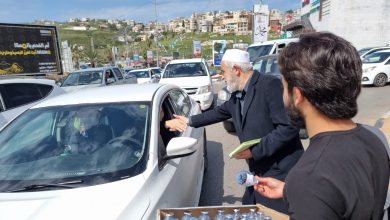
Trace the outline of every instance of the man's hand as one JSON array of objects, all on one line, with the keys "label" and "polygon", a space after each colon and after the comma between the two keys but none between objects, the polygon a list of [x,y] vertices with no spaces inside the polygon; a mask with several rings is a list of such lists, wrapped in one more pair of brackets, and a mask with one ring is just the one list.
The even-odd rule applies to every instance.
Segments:
[{"label": "man's hand", "polygon": [[248,159],[252,158],[252,154],[250,150],[251,149],[248,149],[244,150],[238,153],[233,157],[236,159]]},{"label": "man's hand", "polygon": [[188,119],[186,117],[177,115],[173,115],[174,117],[174,119],[168,120],[165,122],[165,127],[171,131],[177,131],[184,132],[187,127],[187,125]]},{"label": "man's hand", "polygon": [[254,185],[254,189],[258,192],[265,197],[273,199],[282,198],[283,196],[283,191],[285,183],[279,180],[273,178],[265,177],[261,177],[255,176],[255,177],[259,182],[258,184]]}]

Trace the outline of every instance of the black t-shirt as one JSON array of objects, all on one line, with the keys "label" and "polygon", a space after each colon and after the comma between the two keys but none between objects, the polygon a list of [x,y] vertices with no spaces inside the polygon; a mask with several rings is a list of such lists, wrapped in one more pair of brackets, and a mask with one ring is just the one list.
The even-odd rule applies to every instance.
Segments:
[{"label": "black t-shirt", "polygon": [[318,134],[311,138],[309,147],[295,166],[288,175],[285,182],[284,192],[284,196],[289,208],[289,212],[291,219],[297,219],[320,220],[324,219],[335,220],[339,219],[368,220],[372,219],[376,220],[382,219],[382,215],[388,187],[389,179],[389,167],[388,156],[384,145],[377,136],[359,124],[356,128],[348,131],[344,131],[326,132]]}]

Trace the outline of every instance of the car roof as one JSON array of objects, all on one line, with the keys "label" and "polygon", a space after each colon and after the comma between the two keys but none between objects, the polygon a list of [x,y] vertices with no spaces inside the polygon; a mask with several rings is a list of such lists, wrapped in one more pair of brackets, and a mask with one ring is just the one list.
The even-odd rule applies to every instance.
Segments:
[{"label": "car roof", "polygon": [[279,39],[262,42],[256,43],[251,44],[249,47],[265,45],[273,45],[275,43],[283,43],[298,42],[299,40],[299,38],[290,38],[286,39]]},{"label": "car roof", "polygon": [[201,58],[194,58],[190,59],[178,59],[170,61],[169,64],[173,64],[188,63],[198,63],[203,62],[203,59]]},{"label": "car roof", "polygon": [[51,85],[55,85],[55,81],[54,80],[44,79],[17,79],[19,78],[13,79],[9,79],[9,78],[7,79],[2,79],[0,80],[0,84],[4,84],[19,83],[27,83],[42,84]]},{"label": "car roof", "polygon": [[37,108],[53,106],[75,105],[80,104],[110,103],[122,102],[137,101],[152,101],[155,94],[158,89],[163,86],[168,86],[161,84],[125,84],[121,85],[117,85],[91,88],[78,90],[73,92],[54,97],[42,102],[32,108]]},{"label": "car roof", "polygon": [[134,72],[145,71],[149,71],[149,69],[147,68],[144,68],[140,69],[134,69],[129,72]]}]

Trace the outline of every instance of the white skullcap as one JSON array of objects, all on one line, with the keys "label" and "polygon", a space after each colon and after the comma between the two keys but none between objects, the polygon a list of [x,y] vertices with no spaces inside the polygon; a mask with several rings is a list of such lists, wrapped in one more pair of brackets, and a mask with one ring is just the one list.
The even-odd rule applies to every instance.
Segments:
[{"label": "white skullcap", "polygon": [[222,60],[223,61],[235,62],[244,63],[250,63],[249,53],[245,51],[238,49],[228,49],[224,54]]}]

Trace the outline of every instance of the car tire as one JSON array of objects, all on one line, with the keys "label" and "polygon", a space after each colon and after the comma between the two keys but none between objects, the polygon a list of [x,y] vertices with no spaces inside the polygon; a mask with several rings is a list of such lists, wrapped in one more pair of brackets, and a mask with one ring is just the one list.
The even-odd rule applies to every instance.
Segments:
[{"label": "car tire", "polygon": [[382,87],[386,85],[387,81],[387,77],[386,74],[382,73],[379,73],[379,74],[375,76],[373,84],[374,84],[374,86],[378,87]]},{"label": "car tire", "polygon": [[208,157],[207,148],[207,144],[206,129],[204,129],[204,151],[203,155],[204,161],[204,174],[207,173],[208,167]]},{"label": "car tire", "polygon": [[235,128],[233,123],[229,121],[223,121],[223,126],[227,132],[236,132]]}]

